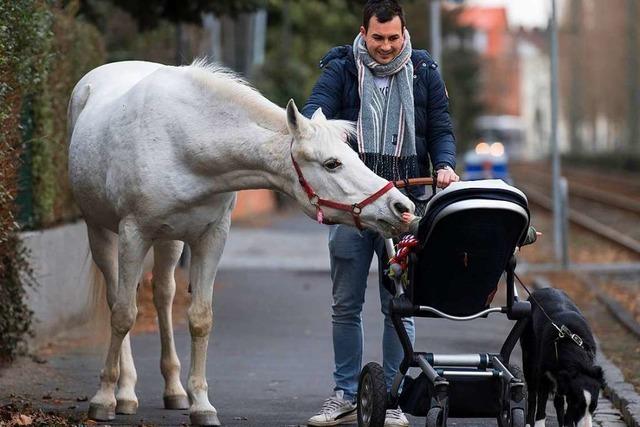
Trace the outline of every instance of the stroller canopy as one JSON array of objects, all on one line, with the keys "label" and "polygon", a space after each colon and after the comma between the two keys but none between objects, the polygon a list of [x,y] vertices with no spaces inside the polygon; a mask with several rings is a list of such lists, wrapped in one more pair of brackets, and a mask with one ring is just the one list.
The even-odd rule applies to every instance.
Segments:
[{"label": "stroller canopy", "polygon": [[523,192],[499,180],[486,180],[454,183],[431,199],[427,206],[425,214],[420,223],[417,237],[421,241],[415,262],[411,266],[410,296],[414,304],[431,306],[452,315],[467,316],[483,310],[489,306],[495,294],[499,280],[516,248],[524,241],[529,224],[529,213],[527,199]]}]

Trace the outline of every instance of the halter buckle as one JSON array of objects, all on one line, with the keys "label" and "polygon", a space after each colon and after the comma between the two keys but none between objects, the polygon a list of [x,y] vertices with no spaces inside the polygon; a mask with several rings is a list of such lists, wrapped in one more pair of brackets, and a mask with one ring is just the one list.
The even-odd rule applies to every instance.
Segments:
[{"label": "halter buckle", "polygon": [[309,200],[312,205],[317,206],[319,205],[319,196],[316,194],[315,194],[311,196],[310,195]]},{"label": "halter buckle", "polygon": [[352,205],[352,214],[355,215],[360,215],[362,211],[362,209],[359,205],[359,204],[356,203]]}]

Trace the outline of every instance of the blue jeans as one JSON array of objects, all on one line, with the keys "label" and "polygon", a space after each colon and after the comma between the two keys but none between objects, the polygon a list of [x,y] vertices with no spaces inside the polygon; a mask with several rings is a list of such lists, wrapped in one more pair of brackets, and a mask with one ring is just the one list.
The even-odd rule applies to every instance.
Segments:
[{"label": "blue jeans", "polygon": [[[383,237],[371,230],[360,231],[349,225],[334,225],[330,227],[329,244],[333,290],[332,320],[335,367],[334,376],[336,390],[343,390],[345,399],[354,400],[357,393],[358,379],[362,364],[363,344],[363,331],[361,313],[364,301],[369,269],[374,252],[378,255],[379,271],[379,287],[382,312],[385,316],[383,338],[383,367],[388,390],[404,356],[401,344],[389,315],[389,304],[393,295],[382,285],[382,276],[387,263],[382,261],[386,255]],[[413,344],[415,334],[413,318],[406,318],[402,320]]]}]

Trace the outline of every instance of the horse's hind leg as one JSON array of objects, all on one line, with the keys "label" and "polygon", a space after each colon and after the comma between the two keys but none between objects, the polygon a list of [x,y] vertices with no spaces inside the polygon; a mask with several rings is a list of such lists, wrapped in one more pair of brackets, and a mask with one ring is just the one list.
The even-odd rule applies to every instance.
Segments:
[{"label": "horse's hind leg", "polygon": [[[142,264],[150,243],[143,239],[135,223],[126,219],[120,222],[118,237],[118,277],[115,291],[108,292],[108,298],[111,309],[111,340],[101,378],[100,388],[90,402],[89,417],[98,420],[112,420],[115,416],[116,404],[115,387],[120,375],[120,355],[122,351],[126,358],[131,358],[131,353],[127,336],[135,320],[137,312],[136,301],[137,284],[140,278],[142,270]],[[131,397],[136,398],[131,384],[126,382],[120,382],[121,388],[117,396],[122,398],[126,407]]]},{"label": "horse's hind leg", "polygon": [[180,362],[176,353],[172,323],[172,305],[175,293],[176,285],[174,276],[175,268],[183,248],[183,243],[178,240],[154,243],[153,292],[153,300],[158,316],[161,341],[161,358],[160,365],[162,374],[165,380],[165,389],[163,395],[165,409],[186,409],[190,406],[187,395],[180,381]]},{"label": "horse's hind leg", "polygon": [[228,213],[197,241],[190,243],[192,253],[191,260],[190,277],[192,289],[192,301],[188,311],[189,325],[191,336],[191,363],[187,387],[190,399],[192,404],[190,408],[190,420],[192,425],[220,425],[216,410],[208,400],[208,386],[206,378],[206,358],[209,336],[213,323],[212,302],[214,281],[218,265],[230,226],[230,208]]},{"label": "horse's hind leg", "polygon": [[[118,235],[104,228],[87,225],[89,241],[93,259],[104,276],[107,287],[107,301],[110,311],[114,303],[117,289],[118,264],[117,259]],[[120,374],[118,380],[118,384],[116,413],[127,414],[136,414],[138,402],[135,392],[135,386],[137,379],[137,375],[132,355],[129,333],[123,340],[120,358]]]}]

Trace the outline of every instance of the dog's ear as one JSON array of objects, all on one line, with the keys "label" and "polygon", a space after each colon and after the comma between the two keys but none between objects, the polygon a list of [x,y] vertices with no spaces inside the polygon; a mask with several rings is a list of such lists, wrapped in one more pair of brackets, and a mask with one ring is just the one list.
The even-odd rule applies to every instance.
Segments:
[{"label": "dog's ear", "polygon": [[598,381],[602,388],[603,386],[604,388],[604,375],[603,370],[600,366],[596,365],[593,365],[590,370],[589,374]]}]

